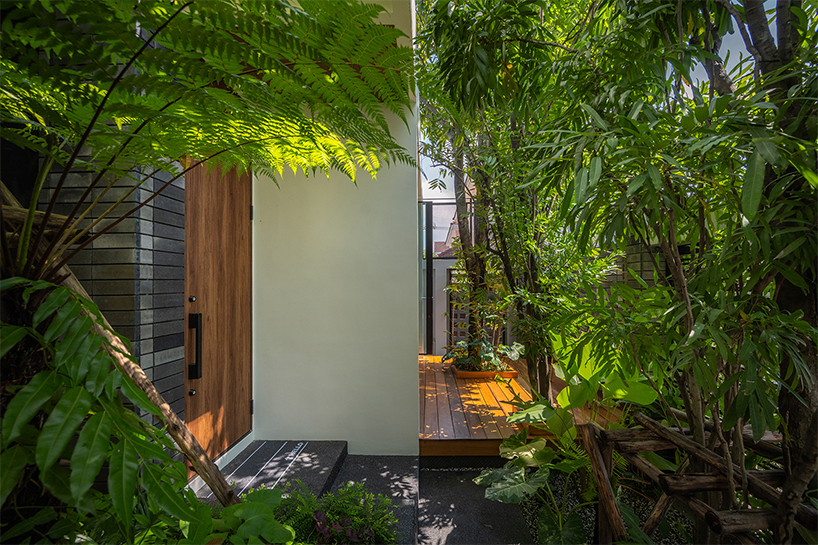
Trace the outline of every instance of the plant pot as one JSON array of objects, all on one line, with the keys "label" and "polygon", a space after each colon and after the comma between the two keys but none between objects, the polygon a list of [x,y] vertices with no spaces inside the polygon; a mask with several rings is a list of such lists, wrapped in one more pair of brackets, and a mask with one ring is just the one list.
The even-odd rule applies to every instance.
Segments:
[{"label": "plant pot", "polygon": [[465,379],[472,378],[493,378],[498,375],[502,378],[517,378],[518,374],[517,371],[512,370],[508,371],[461,371],[452,363],[451,368],[456,378],[461,378]]}]

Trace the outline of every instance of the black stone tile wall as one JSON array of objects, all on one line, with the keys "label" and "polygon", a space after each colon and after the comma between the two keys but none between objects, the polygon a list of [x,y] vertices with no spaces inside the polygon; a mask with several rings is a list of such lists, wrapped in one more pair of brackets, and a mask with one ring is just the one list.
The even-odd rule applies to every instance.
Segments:
[{"label": "black stone tile wall", "polygon": [[[184,304],[184,180],[175,181],[139,211],[136,221],[135,250],[139,257],[135,273],[135,292],[139,353],[140,362],[157,389],[178,415],[184,419],[184,335],[186,330]],[[170,180],[171,175],[163,173],[158,175],[144,188],[138,190],[137,200],[143,202]]]},{"label": "black stone tile wall", "polygon": [[[131,350],[148,377],[179,416],[184,419],[184,336],[185,332],[184,293],[184,179],[178,180],[133,215],[120,223],[71,260],[70,266],[116,331],[131,342]],[[55,212],[62,215],[70,212],[92,179],[92,173],[73,172],[68,177],[58,196]],[[147,199],[170,179],[170,174],[159,174],[131,192],[118,207],[117,212],[130,210]],[[91,222],[134,187],[121,180],[102,197],[85,223]],[[51,174],[42,196],[41,206],[49,199],[58,180],[58,174]],[[88,200],[92,201],[101,194],[101,189],[95,189]],[[95,231],[107,225],[111,220],[105,220]]]}]

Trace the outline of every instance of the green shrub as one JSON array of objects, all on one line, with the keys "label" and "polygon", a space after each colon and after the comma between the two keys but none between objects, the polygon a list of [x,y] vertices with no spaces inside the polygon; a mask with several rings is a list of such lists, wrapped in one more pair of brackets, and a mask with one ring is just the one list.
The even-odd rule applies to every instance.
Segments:
[{"label": "green shrub", "polygon": [[318,498],[300,482],[285,488],[285,497],[275,511],[276,519],[295,530],[295,542],[306,543],[331,544],[360,543],[365,544],[393,544],[397,538],[394,528],[397,520],[393,513],[391,500],[383,494],[375,495],[367,490],[362,483],[349,483],[336,492],[325,494]]},{"label": "green shrub", "polygon": [[[504,345],[493,345],[488,341],[484,339],[470,343],[464,340],[452,345],[445,347],[447,350],[443,357],[443,361],[451,360],[461,371],[507,371],[511,369],[508,364],[503,358],[512,361],[518,361],[524,354],[524,347],[517,342],[510,346]],[[476,347],[480,360],[476,361],[469,353],[469,347]]]}]

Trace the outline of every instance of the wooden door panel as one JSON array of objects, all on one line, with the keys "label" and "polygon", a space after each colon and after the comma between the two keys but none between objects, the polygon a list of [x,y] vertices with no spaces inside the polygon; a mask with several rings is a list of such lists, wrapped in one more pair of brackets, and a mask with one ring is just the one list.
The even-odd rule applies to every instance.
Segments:
[{"label": "wooden door panel", "polygon": [[[252,363],[252,225],[250,219],[252,185],[250,173],[239,176],[234,170],[223,175],[218,168],[209,172],[203,164],[186,175],[185,192],[186,196],[185,227],[186,313],[202,313],[202,378],[191,379],[186,365],[185,372],[186,399],[185,418],[188,427],[212,459],[222,453],[251,429]],[[189,365],[196,360],[194,330],[188,328],[185,340],[186,361]]]}]

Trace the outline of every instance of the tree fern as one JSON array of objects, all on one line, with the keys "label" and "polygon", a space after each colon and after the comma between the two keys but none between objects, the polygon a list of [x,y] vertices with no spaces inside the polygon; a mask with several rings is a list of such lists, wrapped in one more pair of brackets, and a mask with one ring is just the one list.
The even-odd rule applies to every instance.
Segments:
[{"label": "tree fern", "polygon": [[[386,113],[391,112],[406,121],[412,63],[412,48],[397,45],[402,32],[374,22],[382,8],[350,1],[301,1],[298,8],[280,0],[252,1],[216,0],[170,3],[159,0],[124,3],[115,0],[47,2],[19,2],[5,9],[0,36],[0,119],[4,124],[3,138],[54,159],[66,172],[73,168],[97,172],[91,188],[110,186],[117,178],[132,177],[137,185],[144,179],[135,173],[164,170],[180,176],[182,156],[224,167],[253,168],[270,173],[289,168],[311,172],[336,168],[354,180],[359,169],[374,175],[383,164],[414,162],[389,133]],[[47,249],[45,257],[25,267],[31,277],[49,277],[63,263],[69,237],[88,202],[83,198]],[[4,274],[22,273],[4,262]],[[32,240],[42,245],[37,225]],[[80,156],[80,148],[91,152]]]}]

